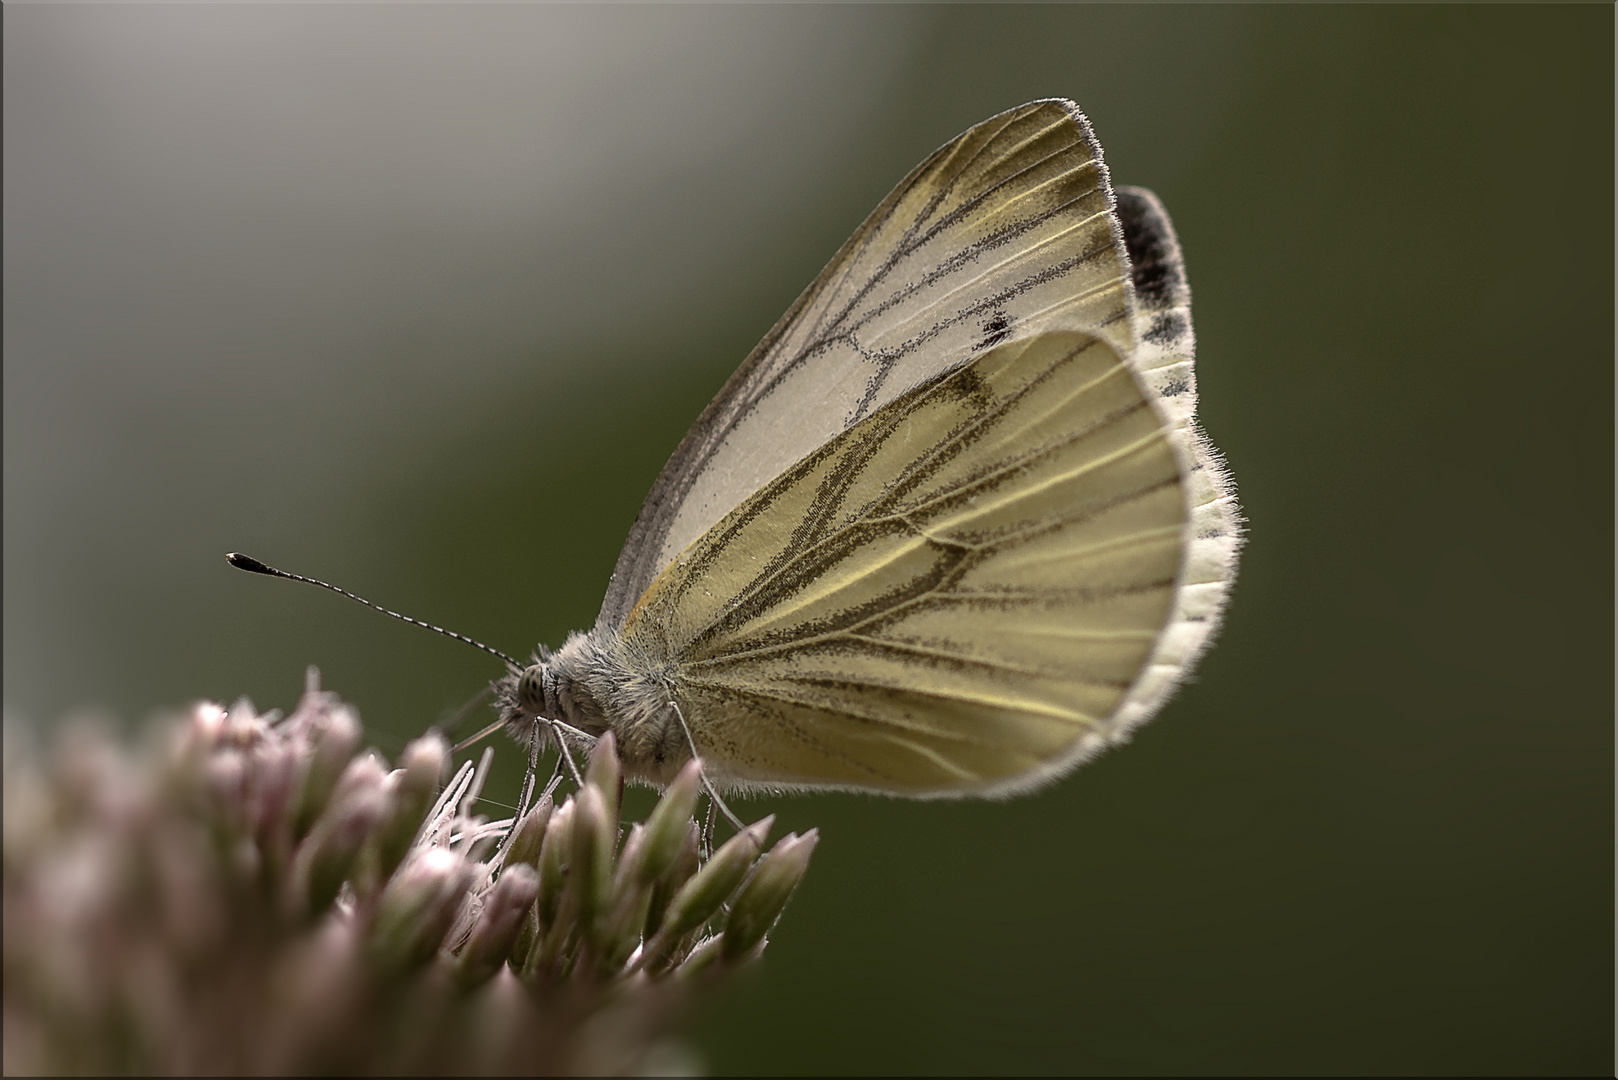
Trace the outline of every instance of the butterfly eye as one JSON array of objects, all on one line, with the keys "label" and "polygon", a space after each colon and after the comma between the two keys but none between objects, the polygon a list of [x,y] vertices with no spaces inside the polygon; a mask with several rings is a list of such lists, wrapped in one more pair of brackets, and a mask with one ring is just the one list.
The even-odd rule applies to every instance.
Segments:
[{"label": "butterfly eye", "polygon": [[545,667],[539,663],[525,669],[519,679],[517,691],[518,703],[525,712],[543,716],[546,712],[546,697],[544,687]]}]

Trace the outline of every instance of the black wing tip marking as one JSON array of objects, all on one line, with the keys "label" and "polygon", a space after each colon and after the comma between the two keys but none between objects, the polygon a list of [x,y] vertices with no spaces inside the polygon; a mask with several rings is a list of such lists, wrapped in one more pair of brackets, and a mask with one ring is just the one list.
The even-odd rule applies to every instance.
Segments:
[{"label": "black wing tip marking", "polygon": [[[1123,187],[1116,190],[1118,216],[1123,228],[1125,245],[1131,262],[1133,287],[1139,304],[1149,310],[1187,306],[1190,298],[1181,249],[1172,224],[1159,199],[1149,190],[1133,187]],[[1154,322],[1153,331],[1168,333],[1169,326]]]},{"label": "black wing tip marking", "polygon": [[1170,379],[1158,388],[1158,393],[1164,397],[1175,397],[1189,392],[1192,388],[1190,379],[1182,377],[1176,377]]},{"label": "black wing tip marking", "polygon": [[[1182,338],[1190,329],[1188,321],[1180,311],[1172,310],[1154,315],[1144,337],[1147,342],[1166,348]],[[1140,295],[1141,286],[1137,277],[1136,282],[1137,296]]]}]

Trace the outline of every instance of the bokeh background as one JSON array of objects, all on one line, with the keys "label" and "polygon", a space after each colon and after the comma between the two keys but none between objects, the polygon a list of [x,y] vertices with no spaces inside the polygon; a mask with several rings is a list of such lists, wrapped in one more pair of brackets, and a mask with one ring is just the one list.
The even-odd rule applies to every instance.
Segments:
[{"label": "bokeh background", "polygon": [[1093,119],[1116,181],[1155,187],[1176,218],[1195,291],[1204,421],[1237,476],[1251,532],[1226,631],[1191,685],[1133,743],[1041,794],[1002,804],[921,805],[849,796],[761,800],[791,828],[821,827],[825,842],[763,966],[700,1017],[694,1036],[708,1068],[722,1072],[1605,1073],[1613,1063],[1613,9],[1609,7],[8,7],[4,13],[4,690],[8,719],[45,726],[90,709],[135,721],[202,696],[289,706],[314,662],[391,753],[494,675],[488,658],[310,589],[231,572],[221,555],[237,548],[517,652],[591,623],[620,543],[661,463],[711,394],[887,189],[930,151],[978,120],[1036,96],[1072,96]]}]

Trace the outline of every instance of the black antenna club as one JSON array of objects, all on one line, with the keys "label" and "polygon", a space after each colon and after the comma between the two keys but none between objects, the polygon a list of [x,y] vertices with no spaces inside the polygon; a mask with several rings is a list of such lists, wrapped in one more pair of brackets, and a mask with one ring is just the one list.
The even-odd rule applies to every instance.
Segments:
[{"label": "black antenna club", "polygon": [[227,561],[234,567],[249,572],[303,582],[329,590],[384,614],[413,625],[418,626],[471,645],[500,659],[515,673],[520,673],[524,668],[515,659],[500,651],[467,636],[393,611],[329,583],[309,577],[280,570],[242,553],[227,553]]}]

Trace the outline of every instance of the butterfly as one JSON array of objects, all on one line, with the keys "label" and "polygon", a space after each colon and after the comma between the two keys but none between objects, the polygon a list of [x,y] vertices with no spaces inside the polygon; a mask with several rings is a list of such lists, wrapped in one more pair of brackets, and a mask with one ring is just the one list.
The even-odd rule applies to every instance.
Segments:
[{"label": "butterfly", "polygon": [[695,755],[719,790],[858,790],[916,797],[998,796],[1035,788],[1122,739],[1163,705],[1213,637],[1232,583],[1242,534],[1233,481],[1197,425],[1190,298],[1177,237],[1159,200],[1145,189],[1113,189],[1090,123],[1071,101],[1037,100],[978,124],[928,157],[885,198],[728,381],[681,442],[648,495],[617,563],[596,625],[497,684],[501,721],[520,740],[614,735],[626,778],[661,786]]}]

